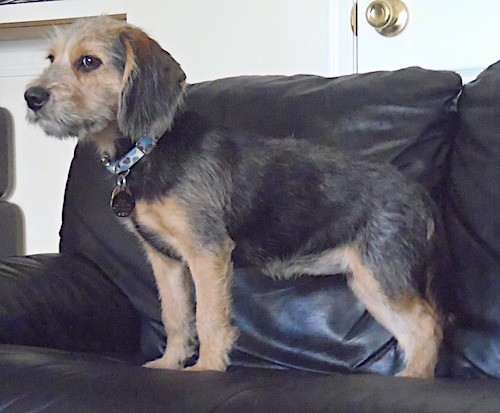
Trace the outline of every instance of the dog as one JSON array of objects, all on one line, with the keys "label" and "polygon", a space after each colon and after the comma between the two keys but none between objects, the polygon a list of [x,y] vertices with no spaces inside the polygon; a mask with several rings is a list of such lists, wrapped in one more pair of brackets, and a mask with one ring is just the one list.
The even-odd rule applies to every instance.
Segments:
[{"label": "dog", "polygon": [[[442,336],[440,317],[431,288],[439,242],[440,219],[432,200],[425,190],[389,166],[370,163],[303,140],[265,137],[214,129],[201,118],[184,109],[182,104],[186,86],[186,75],[172,56],[140,29],[110,17],[102,16],[78,21],[67,27],[56,28],[48,54],[50,65],[28,85],[25,95],[29,121],[40,126],[47,134],[93,142],[106,167],[117,178],[111,204],[120,219],[141,241],[154,273],[161,302],[163,320],[168,336],[164,356],[145,365],[156,368],[181,369],[199,341],[199,358],[190,370],[225,370],[229,363],[229,353],[237,337],[237,331],[231,323],[232,252],[270,276],[287,278],[308,275],[345,274],[352,291],[372,316],[394,336],[403,350],[405,365],[399,376],[433,377]],[[121,149],[117,143],[127,138],[131,148]],[[192,307],[191,294],[194,285],[196,312]]]}]

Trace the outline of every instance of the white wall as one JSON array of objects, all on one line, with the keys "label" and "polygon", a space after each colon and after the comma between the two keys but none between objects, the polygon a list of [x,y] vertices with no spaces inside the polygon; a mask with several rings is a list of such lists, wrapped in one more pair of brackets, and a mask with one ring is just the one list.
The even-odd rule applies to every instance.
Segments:
[{"label": "white wall", "polygon": [[2,29],[0,33],[0,106],[7,108],[13,116],[14,126],[15,182],[10,201],[19,205],[24,212],[26,232],[26,253],[58,252],[58,233],[61,222],[62,204],[66,177],[75,144],[74,140],[62,141],[47,137],[40,129],[27,123],[25,119],[26,105],[23,96],[25,87],[29,80],[45,66],[45,41],[39,29],[26,36],[36,35],[35,40],[22,39],[11,40],[12,30]]},{"label": "white wall", "polygon": [[74,142],[70,141],[64,142],[48,138],[39,130],[23,121],[26,110],[23,95],[25,85],[30,78],[23,76],[18,77],[0,78],[0,106],[7,108],[13,115],[15,122],[14,134],[15,138],[15,152],[16,180],[11,201],[21,206],[25,217],[26,233],[26,249],[27,253],[48,252],[56,252],[58,248],[58,230],[61,220],[61,211],[63,192],[69,164],[73,152]]}]

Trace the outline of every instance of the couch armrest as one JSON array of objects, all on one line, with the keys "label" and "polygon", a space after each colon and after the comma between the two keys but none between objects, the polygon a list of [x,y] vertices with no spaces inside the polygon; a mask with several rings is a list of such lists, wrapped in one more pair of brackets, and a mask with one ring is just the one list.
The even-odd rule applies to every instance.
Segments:
[{"label": "couch armrest", "polygon": [[90,351],[103,353],[124,354],[138,352],[140,336],[139,316],[128,300],[108,277],[100,269],[87,259],[78,255],[60,254],[45,254],[22,257],[14,257],[0,261],[0,343],[36,346],[75,351]]},{"label": "couch armrest", "polygon": [[21,210],[17,205],[4,201],[0,200],[0,259],[11,256],[23,254],[24,250],[24,232],[23,215]]}]

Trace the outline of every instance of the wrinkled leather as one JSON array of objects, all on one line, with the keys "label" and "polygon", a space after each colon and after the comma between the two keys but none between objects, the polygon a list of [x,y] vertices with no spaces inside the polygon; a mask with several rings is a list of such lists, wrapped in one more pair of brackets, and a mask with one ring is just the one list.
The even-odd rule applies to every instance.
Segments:
[{"label": "wrinkled leather", "polygon": [[464,87],[458,103],[460,117],[459,122],[460,129],[452,151],[449,180],[450,200],[445,211],[446,225],[450,234],[453,266],[449,279],[451,307],[455,317],[455,323],[447,338],[454,350],[462,354],[464,360],[468,360],[468,368],[464,372],[463,365],[452,363],[453,374],[476,376],[480,373],[500,378],[500,184],[500,62],[486,69],[477,79]]},{"label": "wrinkled leather", "polygon": [[328,145],[382,162],[390,162],[410,176],[431,188],[441,185],[447,167],[446,163],[452,139],[456,129],[456,114],[453,107],[461,86],[461,78],[453,72],[430,72],[420,68],[414,67],[397,71],[377,72],[327,79],[312,75],[282,76],[249,76],[218,80],[196,84],[190,88],[187,98],[187,107],[207,117],[215,125],[227,127],[232,130],[246,130],[271,136],[292,136]]},{"label": "wrinkled leather", "polygon": [[74,351],[88,351],[121,354],[125,357],[132,357],[139,349],[139,324],[137,314],[128,301],[116,288],[102,271],[90,261],[76,255],[43,254],[26,257],[14,257],[0,261],[0,343],[27,345]]}]

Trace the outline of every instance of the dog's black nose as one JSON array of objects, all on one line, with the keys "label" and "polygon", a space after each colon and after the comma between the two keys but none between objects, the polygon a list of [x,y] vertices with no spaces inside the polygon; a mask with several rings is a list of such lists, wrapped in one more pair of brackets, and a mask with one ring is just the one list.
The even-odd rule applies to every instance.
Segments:
[{"label": "dog's black nose", "polygon": [[50,94],[46,89],[36,86],[38,87],[31,87],[26,90],[24,97],[27,103],[28,107],[34,111],[37,111],[42,108],[49,98]]}]

